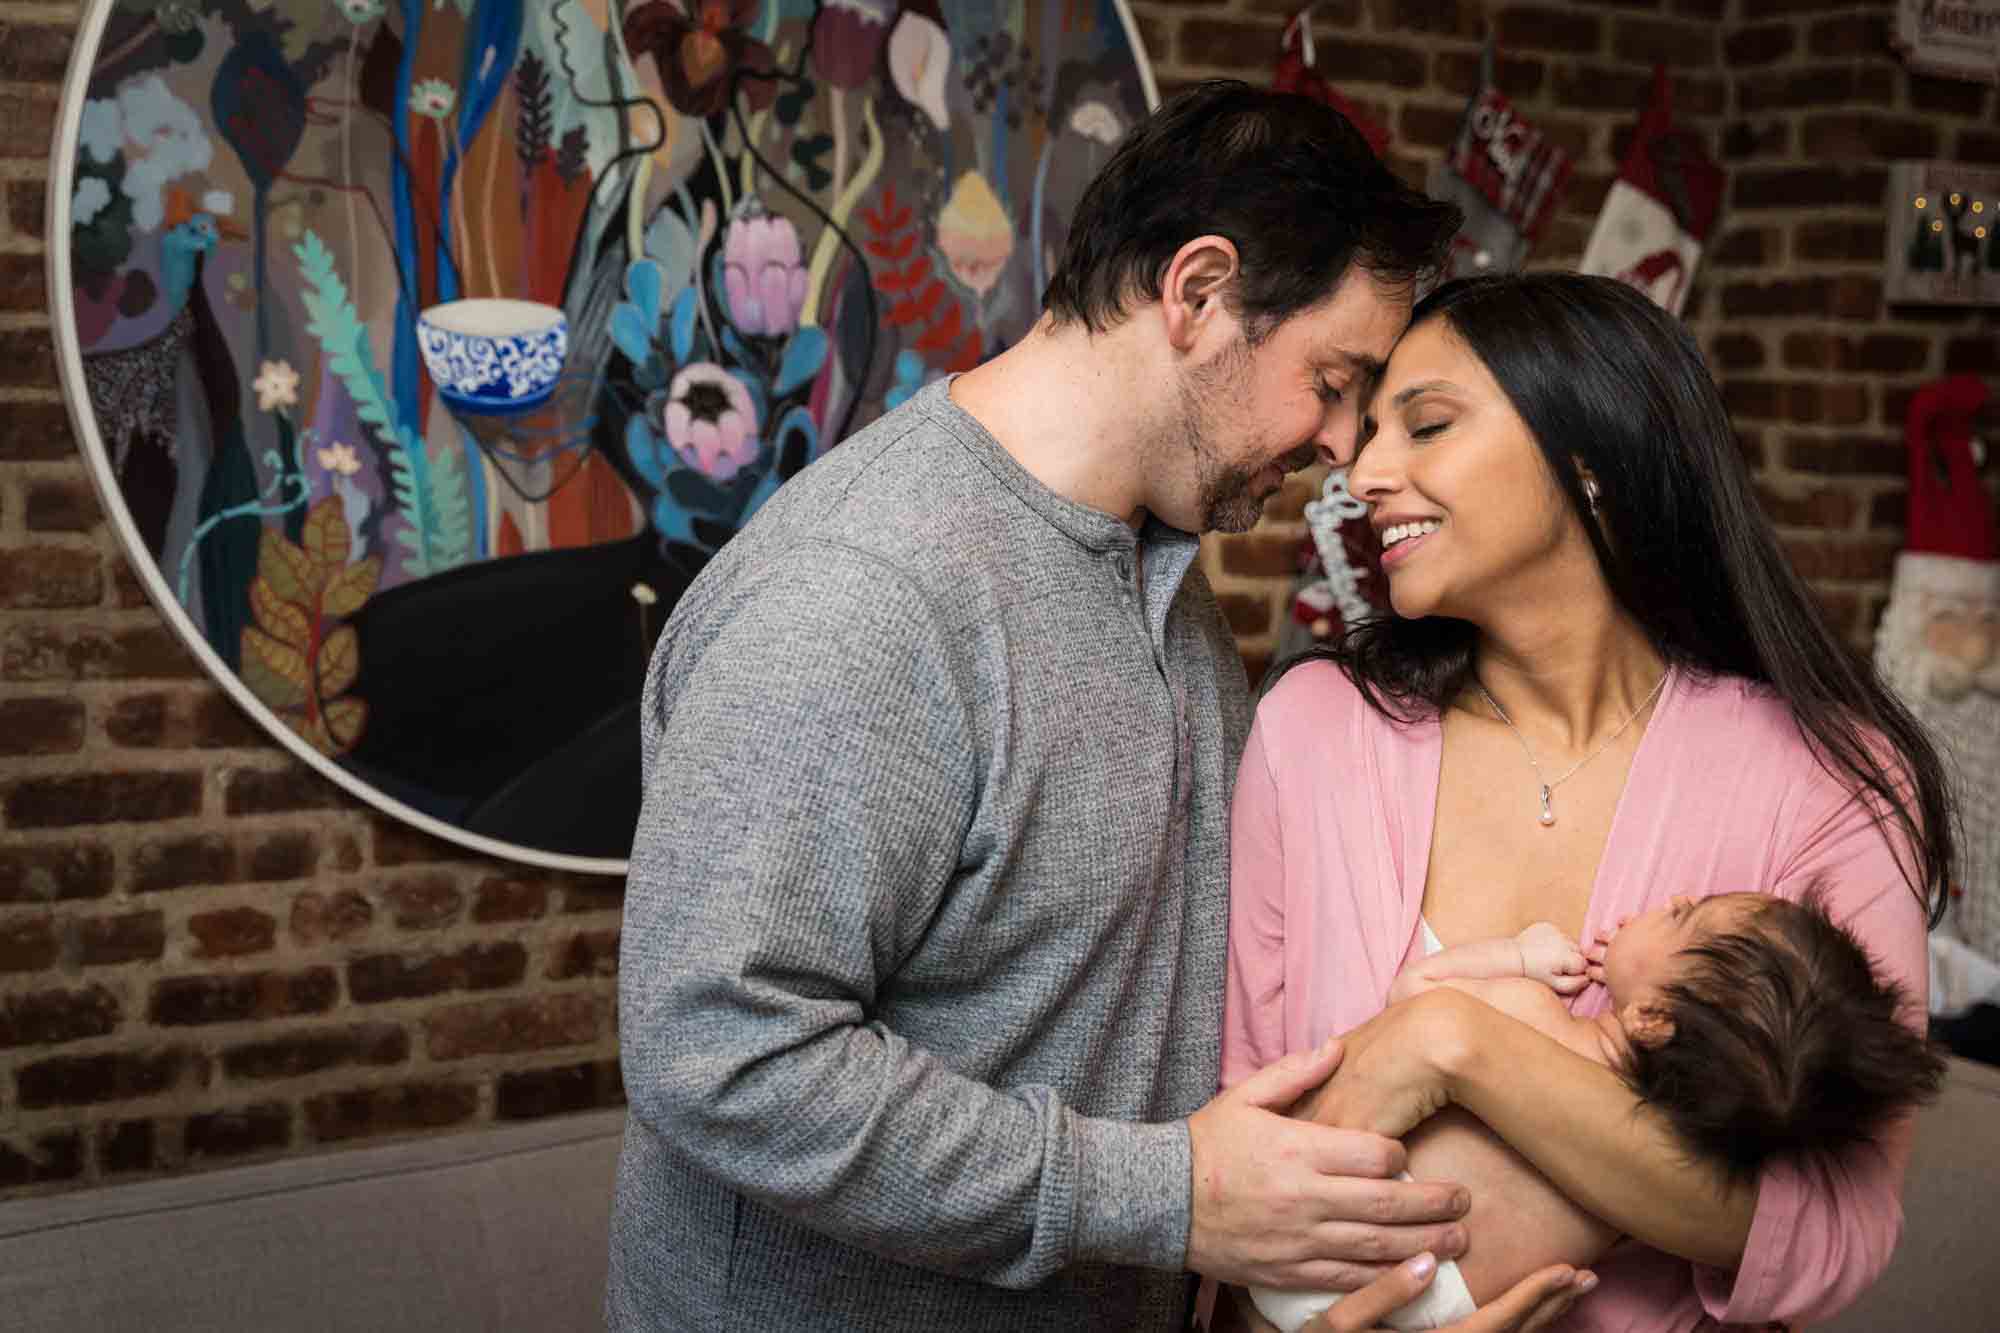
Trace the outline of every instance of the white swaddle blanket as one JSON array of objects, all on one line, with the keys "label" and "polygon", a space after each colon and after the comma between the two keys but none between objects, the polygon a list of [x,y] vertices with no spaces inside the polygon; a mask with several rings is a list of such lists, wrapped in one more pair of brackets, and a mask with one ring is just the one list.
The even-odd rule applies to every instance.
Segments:
[{"label": "white swaddle blanket", "polygon": [[[1473,1314],[1477,1308],[1456,1261],[1442,1261],[1431,1284],[1414,1300],[1392,1312],[1384,1321],[1390,1328],[1407,1331],[1435,1330]],[[1265,1287],[1252,1287],[1247,1290],[1260,1313],[1283,1333],[1293,1333],[1316,1315],[1340,1301],[1341,1293],[1281,1290]],[[1444,947],[1426,920],[1419,918],[1425,957],[1438,952]],[[1409,1172],[1402,1172],[1399,1179],[1412,1180]]]}]

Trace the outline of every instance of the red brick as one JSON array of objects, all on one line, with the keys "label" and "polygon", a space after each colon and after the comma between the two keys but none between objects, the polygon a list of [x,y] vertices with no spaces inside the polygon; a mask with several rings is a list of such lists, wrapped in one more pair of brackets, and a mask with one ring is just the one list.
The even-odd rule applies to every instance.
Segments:
[{"label": "red brick", "polygon": [[149,1004],[149,1021],[158,1026],[181,1026],[263,1019],[322,1012],[333,1006],[339,986],[333,968],[318,967],[289,974],[275,972],[166,978],[154,983]]},{"label": "red brick", "polygon": [[366,930],[372,922],[374,909],[367,899],[351,891],[343,891],[329,896],[315,892],[301,893],[293,901],[288,927],[295,941],[303,945],[342,940]]},{"label": "red brick", "polygon": [[44,182],[37,180],[13,180],[5,182],[6,212],[9,225],[16,236],[38,240],[44,238],[46,223],[46,187]]},{"label": "red brick", "polygon": [[220,691],[151,692],[126,696],[116,701],[104,722],[106,737],[119,746],[142,749],[237,748],[268,745],[268,736]]},{"label": "red brick", "polygon": [[464,896],[448,873],[408,878],[391,884],[382,889],[381,897],[390,912],[393,923],[398,929],[409,930],[437,929],[456,920],[463,906]]},{"label": "red brick", "polygon": [[202,671],[176,636],[162,625],[113,630],[65,625],[17,628],[9,632],[0,651],[0,673],[10,679],[24,681],[103,679],[178,679],[199,677]]},{"label": "red brick", "polygon": [[620,1069],[617,1061],[602,1061],[545,1069],[503,1072],[495,1082],[495,1117],[502,1120],[521,1120],[622,1105],[625,1101]]},{"label": "red brick", "polygon": [[0,24],[0,80],[9,83],[60,84],[67,68],[75,33],[66,26],[13,19]]},{"label": "red brick", "polygon": [[98,773],[30,778],[15,782],[6,792],[4,807],[8,825],[15,829],[64,827],[126,821],[154,821],[198,814],[201,806],[201,774],[177,772],[140,772],[136,773]]},{"label": "red brick", "polygon": [[1830,65],[1800,68],[1739,78],[1735,83],[1737,111],[1747,114],[1854,103],[1887,106],[1893,102],[1898,72],[1885,66]]},{"label": "red brick", "polygon": [[547,887],[543,882],[495,877],[483,881],[476,887],[471,919],[475,922],[485,924],[538,919],[547,911]]},{"label": "red brick", "polygon": [[61,845],[13,845],[0,848],[0,903],[68,901],[104,897],[113,886],[114,862],[110,850],[102,845],[65,842]]},{"label": "red brick", "polygon": [[[0,1189],[55,1181],[73,1180],[82,1174],[83,1158],[81,1138],[76,1130],[64,1130],[38,1135],[25,1153],[14,1142],[0,1141]],[[6,28],[0,25],[0,39],[4,39]]]},{"label": "red brick", "polygon": [[1782,233],[1774,228],[1737,227],[1724,232],[1712,251],[1704,256],[1704,264],[1713,267],[1760,267],[1777,262],[1782,253],[1783,242]]},{"label": "red brick", "polygon": [[300,879],[314,874],[319,858],[319,840],[316,834],[306,831],[275,832],[257,839],[249,845],[245,878],[249,881],[259,883]]},{"label": "red brick", "polygon": [[1506,49],[1586,54],[1597,52],[1603,44],[1603,27],[1596,17],[1566,9],[1527,5],[1510,5],[1495,17],[1493,35],[1498,44]]},{"label": "red brick", "polygon": [[1613,49],[1617,58],[1641,64],[1663,63],[1670,68],[1709,68],[1719,63],[1716,25],[1630,17],[1618,19],[1614,28]]},{"label": "red brick", "polygon": [[1710,344],[1710,361],[1716,366],[1726,370],[1755,370],[1765,363],[1765,352],[1761,339],[1746,333],[1732,332],[1717,335]]},{"label": "red brick", "polygon": [[357,804],[331,780],[308,768],[300,766],[280,770],[236,769],[227,771],[224,781],[224,811],[231,816],[351,808]]},{"label": "red brick", "polygon": [[1886,579],[1891,572],[1897,548],[1892,542],[1821,539],[1790,539],[1783,544],[1786,554],[1800,575],[1808,580],[1831,579],[1854,581]]},{"label": "red brick", "polygon": [[623,878],[578,875],[569,878],[564,887],[562,909],[563,914],[621,910],[624,902],[625,882]]},{"label": "red brick", "polygon": [[[1433,60],[1433,82],[1440,91],[1469,98],[1479,87],[1481,63],[1478,53],[1440,50]],[[1546,68],[1541,60],[1502,53],[1496,62],[1494,76],[1498,87],[1512,100],[1526,100],[1536,95],[1542,87]]]},{"label": "red brick", "polygon": [[1449,146],[1455,138],[1462,118],[1462,108],[1446,108],[1411,104],[1403,106],[1398,123],[1401,138],[1406,143],[1419,146],[1442,148]]},{"label": "red brick", "polygon": [[30,532],[89,532],[98,526],[103,516],[94,489],[86,480],[32,481],[25,487],[24,524]]},{"label": "red brick", "polygon": [[1851,162],[1871,160],[1937,156],[1942,141],[1936,125],[1923,120],[1890,118],[1874,113],[1846,112],[1808,117],[1803,126],[1803,155],[1814,160]]},{"label": "red brick", "polygon": [[554,947],[545,975],[549,980],[568,980],[584,977],[613,977],[618,973],[620,932],[616,929],[577,933]]},{"label": "red brick", "polygon": [[91,607],[101,602],[103,587],[101,556],[94,550],[59,547],[19,547],[0,551],[0,609],[46,609]]},{"label": "red brick", "polygon": [[20,1068],[16,1073],[17,1103],[24,1109],[85,1105],[150,1096],[169,1090],[189,1075],[199,1082],[206,1079],[205,1063],[195,1054],[178,1048],[140,1053],[127,1052],[82,1056],[53,1057]]},{"label": "red brick", "polygon": [[84,919],[75,924],[74,937],[78,960],[84,966],[101,966],[158,959],[164,951],[164,917],[160,911],[140,911],[113,916]]},{"label": "red brick", "polygon": [[[1207,69],[1243,70],[1269,66],[1278,50],[1282,25],[1275,21],[1204,17],[1185,19],[1179,26],[1177,53],[1180,64]],[[1332,42],[1321,42],[1317,53],[1323,69],[1325,55]]]},{"label": "red brick", "polygon": [[99,1125],[96,1130],[98,1167],[103,1174],[118,1174],[149,1170],[155,1165],[155,1127],[151,1121],[133,1120]]},{"label": "red brick", "polygon": [[469,854],[465,849],[401,821],[383,817],[371,819],[373,858],[376,865],[384,867],[467,859]]},{"label": "red brick", "polygon": [[1908,522],[1908,489],[1898,488],[1876,494],[1870,501],[1868,528],[1872,531],[1900,531]]},{"label": "red brick", "polygon": [[1944,366],[1946,373],[1970,373],[1984,375],[2000,374],[2000,338],[1987,335],[1970,338],[1953,338],[1946,344]]},{"label": "red brick", "polygon": [[1886,185],[1887,176],[1881,169],[1865,168],[1812,167],[1744,168],[1734,174],[1733,206],[1741,210],[1771,208],[1794,209],[1865,204],[1879,207]]},{"label": "red brick", "polygon": [[[1316,69],[1345,90],[1351,84],[1380,84],[1409,89],[1421,88],[1427,81],[1425,56],[1406,46],[1342,38],[1319,43]],[[1182,52],[1202,51],[1208,28],[1233,26],[1225,23],[1193,19],[1183,26],[1180,39]],[[1276,48],[1274,44],[1249,57],[1249,65],[1260,70],[1268,68]]]},{"label": "red brick", "polygon": [[1254,690],[1264,678],[1270,667],[1272,659],[1268,651],[1240,651],[1240,657],[1249,686]]},{"label": "red brick", "polygon": [[189,1159],[237,1156],[287,1147],[290,1139],[292,1111],[282,1103],[263,1103],[236,1109],[207,1112],[188,1117],[184,1129],[184,1148]]},{"label": "red brick", "polygon": [[1770,24],[1735,29],[1728,34],[1723,43],[1724,60],[1732,67],[1748,67],[1772,64],[1792,54],[1797,44],[1795,28],[1786,24]]},{"label": "red brick", "polygon": [[[58,383],[51,337],[45,330],[28,328],[0,329],[0,386],[23,388],[45,389]],[[4,145],[9,136],[6,118],[9,97],[0,91],[0,156],[6,156]],[[45,139],[40,152],[46,156],[49,143]]]},{"label": "red brick", "polygon": [[1252,577],[1286,577],[1296,572],[1299,542],[1297,537],[1251,533],[1238,536],[1228,536],[1221,539],[1222,568],[1228,574]]},{"label": "red brick", "polygon": [[1265,595],[1230,592],[1218,595],[1218,603],[1233,632],[1239,636],[1252,636],[1268,632],[1271,627],[1271,605]]},{"label": "red brick", "polygon": [[1858,436],[1827,438],[1808,436],[1788,436],[1785,445],[1786,464],[1794,471],[1826,475],[1879,476],[1904,476],[1907,471],[1907,453],[1900,441]]},{"label": "red brick", "polygon": [[1908,94],[1911,109],[1922,113],[1941,113],[1976,117],[1984,114],[1987,89],[1982,85],[1957,79],[1937,77],[1911,73],[1908,79]]},{"label": "red brick", "polygon": [[1821,487],[1798,494],[1781,494],[1765,486],[1760,486],[1757,493],[1760,502],[1773,523],[1785,527],[1801,527],[1840,531],[1851,527],[1858,512],[1858,502],[1851,492],[1835,488]]},{"label": "red brick", "polygon": [[1880,221],[1811,220],[1799,223],[1794,231],[1794,246],[1798,259],[1818,261],[1851,261],[1881,263],[1885,248],[1885,227]]},{"label": "red brick", "polygon": [[460,989],[493,989],[513,985],[526,974],[526,951],[518,942],[469,945],[453,953],[430,953],[410,955],[378,954],[357,957],[348,964],[348,989],[352,1003],[363,1004],[422,997]]},{"label": "red brick", "polygon": [[[77,458],[78,452],[66,409],[61,402],[8,401],[0,404],[0,461],[69,461]],[[24,182],[10,182],[15,187]]]},{"label": "red brick", "polygon": [[[1756,121],[1736,121],[1725,130],[1721,145],[1722,157],[1727,161],[1790,157],[1791,130],[1788,122],[1780,118]],[[1629,132],[1621,129],[1619,138],[1629,144]],[[1618,155],[1623,161],[1623,144]]]},{"label": "red brick", "polygon": [[355,1065],[388,1066],[404,1063],[410,1055],[410,1042],[408,1032],[396,1024],[363,1024],[339,1029],[313,1031],[234,1046],[223,1051],[220,1062],[227,1077],[237,1080],[268,1080],[297,1078],[331,1069]]},{"label": "red brick", "polygon": [[1894,58],[1888,40],[1887,18],[1881,14],[1851,14],[1817,21],[1811,25],[1808,44],[1809,52],[1816,58],[1837,58],[1876,57],[1884,60]]},{"label": "red brick", "polygon": [[192,915],[186,924],[196,943],[191,956],[202,959],[250,955],[270,950],[275,943],[276,921],[269,914],[252,907],[243,906],[209,911]]},{"label": "red brick", "polygon": [[94,985],[80,990],[47,990],[0,997],[0,1048],[58,1044],[107,1034],[117,1027],[122,1012],[116,995],[103,987]]},{"label": "red brick", "polygon": [[1958,133],[1955,148],[1951,158],[1956,161],[1977,163],[1985,165],[2000,164],[2000,134],[1965,128]]},{"label": "red brick", "polygon": [[558,994],[525,999],[469,1003],[447,1007],[428,1014],[424,1020],[426,1048],[431,1059],[445,1061],[475,1056],[529,1051],[592,1043],[599,1036],[596,998],[587,994]]},{"label": "red brick", "polygon": [[234,882],[236,878],[237,855],[235,845],[223,834],[201,833],[142,843],[135,851],[133,861],[132,891],[143,893]]},{"label": "red brick", "polygon": [[85,713],[82,701],[68,698],[20,697],[0,701],[0,755],[16,756],[70,753],[82,748],[85,729]]},{"label": "red brick", "polygon": [[0,972],[31,972],[45,970],[55,963],[60,953],[60,945],[51,916],[45,915],[0,920]]},{"label": "red brick", "polygon": [[325,1094],[309,1098],[303,1105],[310,1136],[318,1142],[337,1142],[370,1135],[447,1127],[471,1119],[478,1106],[478,1090],[473,1084],[453,1082],[426,1082]]}]

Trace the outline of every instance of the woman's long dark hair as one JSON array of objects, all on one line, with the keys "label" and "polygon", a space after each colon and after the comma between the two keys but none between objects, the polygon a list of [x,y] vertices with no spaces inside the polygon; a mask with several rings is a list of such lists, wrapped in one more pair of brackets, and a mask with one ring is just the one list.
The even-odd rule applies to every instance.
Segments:
[{"label": "woman's long dark hair", "polygon": [[[1807,587],[1786,558],[1758,502],[1728,415],[1693,340],[1678,320],[1620,281],[1576,274],[1541,273],[1473,278],[1445,283],[1417,305],[1410,327],[1441,318],[1491,373],[1537,442],[1552,476],[1581,520],[1613,595],[1669,665],[1701,676],[1734,675],[1765,685],[1787,704],[1814,755],[1881,819],[1892,818],[1916,854],[1904,875],[1935,925],[1946,903],[1954,845],[1953,816],[1941,759],[1920,725],[1867,664],[1830,630]],[[1334,644],[1307,655],[1335,660],[1375,709],[1404,722],[1438,715],[1472,683],[1477,628],[1462,619],[1383,617],[1363,621]],[[1577,461],[1598,479],[1601,525],[1590,519]]]}]

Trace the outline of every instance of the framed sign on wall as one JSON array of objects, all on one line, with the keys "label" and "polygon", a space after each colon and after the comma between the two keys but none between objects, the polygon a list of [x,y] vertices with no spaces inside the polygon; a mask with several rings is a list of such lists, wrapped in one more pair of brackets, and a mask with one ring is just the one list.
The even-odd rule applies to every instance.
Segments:
[{"label": "framed sign on wall", "polygon": [[1026,332],[1080,192],[1156,94],[1123,0],[91,0],[81,22],[53,151],[49,267],[57,351],[78,436],[119,537],[153,600],[215,678],[284,744],[340,785],[402,819],[471,847],[553,867],[622,870],[639,804],[638,691],[653,642],[682,590],[776,488],[840,439],[938,376],[977,364]]},{"label": "framed sign on wall", "polygon": [[2000,168],[1943,161],[1903,161],[1892,164],[1888,186],[1884,298],[1894,304],[1982,305],[2000,303]]}]

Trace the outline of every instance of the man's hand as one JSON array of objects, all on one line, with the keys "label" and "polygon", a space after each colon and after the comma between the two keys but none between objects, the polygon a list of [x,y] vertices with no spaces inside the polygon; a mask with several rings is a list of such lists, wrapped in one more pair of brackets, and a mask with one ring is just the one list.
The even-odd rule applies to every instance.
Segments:
[{"label": "man's hand", "polygon": [[1548,986],[1559,994],[1574,995],[1586,987],[1591,979],[1587,974],[1587,961],[1577,942],[1548,922],[1537,922],[1522,931],[1514,938],[1522,957],[1524,975]]},{"label": "man's hand", "polygon": [[1328,1077],[1341,1062],[1341,1044],[1331,1041],[1316,1052],[1290,1055],[1213,1100],[1188,1119],[1195,1180],[1187,1268],[1229,1283],[1340,1291],[1361,1289],[1391,1264],[1426,1251],[1451,1258],[1465,1252],[1465,1228],[1455,1223],[1470,1203],[1464,1190],[1453,1185],[1395,1181],[1404,1164],[1403,1146],[1389,1139],[1289,1119],[1279,1113]]},{"label": "man's hand", "polygon": [[[1576,1299],[1596,1286],[1595,1275],[1558,1264],[1535,1273],[1464,1320],[1445,1327],[1438,1333],[1531,1333],[1548,1327],[1567,1312]],[[1415,1298],[1435,1276],[1435,1262],[1426,1255],[1398,1266],[1371,1285],[1351,1295],[1301,1327],[1298,1333],[1390,1333],[1380,1324],[1392,1312]]]}]

